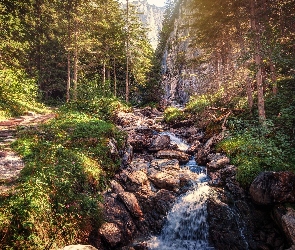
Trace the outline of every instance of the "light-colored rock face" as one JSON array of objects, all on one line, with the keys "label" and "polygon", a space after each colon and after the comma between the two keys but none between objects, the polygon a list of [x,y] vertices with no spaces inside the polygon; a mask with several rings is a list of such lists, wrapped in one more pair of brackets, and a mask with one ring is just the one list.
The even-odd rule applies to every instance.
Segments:
[{"label": "light-colored rock face", "polygon": [[138,6],[138,10],[140,14],[140,18],[148,30],[148,37],[153,48],[156,49],[158,42],[158,35],[162,28],[162,23],[163,19],[164,9],[163,7],[158,7],[154,5],[150,5],[147,1],[148,0],[137,0],[139,1],[134,1],[131,3],[137,6]]},{"label": "light-colored rock face", "polygon": [[[148,38],[154,50],[156,48],[158,44],[158,35],[162,28],[162,24],[164,12],[164,7],[160,7],[153,5],[149,4],[147,0],[129,0],[129,3],[136,6],[139,14],[139,18],[140,18],[144,25],[148,30]],[[119,1],[125,4],[125,1],[121,0]]]},{"label": "light-colored rock face", "polygon": [[166,48],[163,54],[162,61],[163,87],[165,92],[164,97],[169,103],[171,102],[175,104],[183,104],[187,103],[192,95],[204,93],[210,87],[212,76],[217,72],[214,72],[214,66],[206,62],[200,63],[200,56],[203,52],[193,44],[195,43],[192,35],[195,31],[190,31],[188,27],[191,21],[186,18],[197,14],[191,12],[190,1],[183,1],[178,10],[177,9],[178,14],[175,20],[173,29],[169,36],[168,40],[166,42]]}]

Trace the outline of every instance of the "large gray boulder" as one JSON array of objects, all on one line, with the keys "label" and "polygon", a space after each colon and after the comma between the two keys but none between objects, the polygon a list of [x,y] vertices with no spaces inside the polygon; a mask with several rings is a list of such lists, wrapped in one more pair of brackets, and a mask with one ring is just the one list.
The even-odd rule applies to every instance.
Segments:
[{"label": "large gray boulder", "polygon": [[270,205],[278,203],[295,203],[295,174],[291,172],[285,171],[280,172],[264,172],[257,176],[253,182],[250,187],[250,194],[253,200],[256,204],[263,205]]}]

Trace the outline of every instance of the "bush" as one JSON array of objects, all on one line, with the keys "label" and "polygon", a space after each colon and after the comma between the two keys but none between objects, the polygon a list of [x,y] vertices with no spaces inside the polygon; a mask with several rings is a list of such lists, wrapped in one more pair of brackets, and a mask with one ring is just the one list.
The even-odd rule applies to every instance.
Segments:
[{"label": "bush", "polygon": [[230,123],[231,135],[217,145],[217,150],[225,152],[231,159],[232,163],[238,166],[238,173],[237,175],[238,181],[245,185],[249,185],[258,174],[262,171],[277,171],[288,170],[295,171],[295,163],[291,156],[295,154],[294,146],[288,137],[277,131],[272,122],[268,121],[265,125],[260,125],[252,122],[248,123],[241,120],[235,120]]},{"label": "bush", "polygon": [[169,107],[165,109],[164,114],[164,121],[169,124],[175,123],[180,121],[184,119],[185,119],[185,115],[183,111],[174,107]]},{"label": "bush", "polygon": [[34,80],[28,78],[24,72],[20,70],[1,70],[0,73],[0,116],[5,117],[13,116],[17,116],[21,115],[30,110],[38,112],[44,112],[45,110],[44,106],[37,102],[38,96],[38,89],[36,84]]}]

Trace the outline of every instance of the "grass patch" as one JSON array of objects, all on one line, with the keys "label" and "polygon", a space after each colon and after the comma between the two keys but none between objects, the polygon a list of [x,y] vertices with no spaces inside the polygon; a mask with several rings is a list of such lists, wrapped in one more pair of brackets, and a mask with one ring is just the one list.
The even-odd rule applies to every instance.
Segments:
[{"label": "grass patch", "polygon": [[25,167],[22,172],[18,187],[15,193],[0,200],[0,227],[1,249],[55,249],[73,243],[86,243],[89,232],[100,225],[103,220],[101,212],[101,204],[102,200],[101,191],[105,190],[109,180],[117,170],[120,165],[120,157],[117,153],[111,152],[109,145],[110,141],[115,142],[118,149],[123,147],[125,140],[125,135],[116,129],[114,125],[91,115],[72,110],[68,113],[60,112],[55,120],[51,121],[47,124],[34,128],[19,131],[19,140],[13,144],[13,148],[24,157]]}]

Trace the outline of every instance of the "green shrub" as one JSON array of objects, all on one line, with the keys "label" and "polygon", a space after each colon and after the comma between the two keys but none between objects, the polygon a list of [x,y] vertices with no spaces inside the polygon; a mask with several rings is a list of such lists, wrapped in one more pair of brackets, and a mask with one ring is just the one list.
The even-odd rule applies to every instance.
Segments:
[{"label": "green shrub", "polygon": [[231,121],[230,125],[232,133],[224,140],[217,145],[217,150],[225,152],[231,159],[232,163],[238,167],[238,173],[237,177],[240,182],[245,185],[249,185],[258,174],[262,171],[275,171],[288,170],[295,171],[295,163],[292,155],[295,154],[294,146],[288,137],[278,132],[272,123],[268,121],[265,125],[260,125],[256,123],[248,123],[241,120]]},{"label": "green shrub", "polygon": [[28,78],[24,72],[20,70],[11,70],[7,69],[5,70],[0,70],[0,117],[2,116],[3,118],[11,116],[16,116],[21,115],[30,110],[38,112],[44,112],[46,108],[37,102],[38,96],[38,89],[36,84],[34,80]]},{"label": "green shrub", "polygon": [[185,119],[185,115],[183,111],[177,108],[173,107],[169,107],[165,109],[164,114],[164,121],[169,124],[175,123],[180,121],[184,119]]}]

